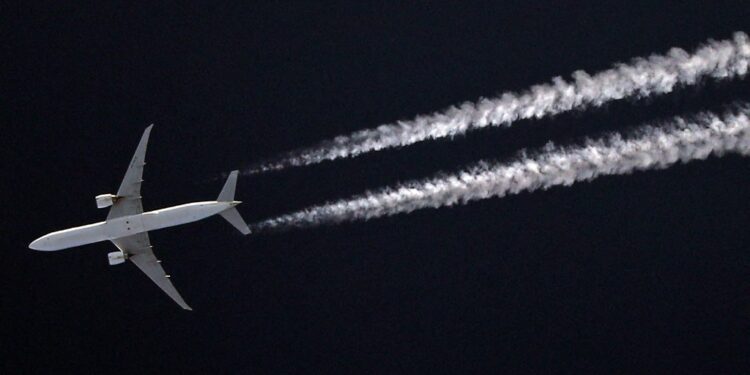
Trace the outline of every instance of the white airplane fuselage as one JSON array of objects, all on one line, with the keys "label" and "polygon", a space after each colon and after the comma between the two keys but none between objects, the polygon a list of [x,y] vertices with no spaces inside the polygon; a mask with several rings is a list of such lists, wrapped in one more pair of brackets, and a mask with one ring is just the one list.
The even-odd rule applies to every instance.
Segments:
[{"label": "white airplane fuselage", "polygon": [[125,237],[139,233],[180,225],[201,220],[220,213],[233,207],[240,203],[239,201],[205,201],[185,204],[118,218],[50,233],[35,240],[28,246],[32,249],[43,251],[54,251]]}]

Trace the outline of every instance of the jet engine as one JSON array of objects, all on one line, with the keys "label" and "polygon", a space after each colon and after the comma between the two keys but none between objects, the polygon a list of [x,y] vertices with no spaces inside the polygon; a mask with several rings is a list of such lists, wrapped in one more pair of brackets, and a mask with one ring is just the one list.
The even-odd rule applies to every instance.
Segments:
[{"label": "jet engine", "polygon": [[118,251],[114,252],[108,253],[108,257],[109,265],[117,265],[123,263],[127,258],[126,254],[121,251]]},{"label": "jet engine", "polygon": [[112,194],[102,194],[95,197],[96,201],[97,208],[105,208],[110,206],[116,201],[118,197]]}]

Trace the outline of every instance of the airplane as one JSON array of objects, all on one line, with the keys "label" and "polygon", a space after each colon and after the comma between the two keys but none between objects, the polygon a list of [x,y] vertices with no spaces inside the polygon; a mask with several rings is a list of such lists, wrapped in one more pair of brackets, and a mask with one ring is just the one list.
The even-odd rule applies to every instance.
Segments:
[{"label": "airplane", "polygon": [[191,203],[145,212],[142,205],[140,192],[147,144],[153,124],[145,129],[120,186],[116,194],[104,194],[94,197],[98,208],[111,207],[105,221],[49,233],[31,242],[29,249],[44,251],[55,251],[109,240],[120,250],[108,254],[109,265],[117,265],[129,260],[141,270],[184,310],[192,310],[177,291],[154,254],[147,232],[201,220],[217,214],[221,216],[244,235],[250,234],[251,230],[242,218],[235,207],[242,202],[234,200],[238,170],[231,171],[216,201],[204,201]]}]

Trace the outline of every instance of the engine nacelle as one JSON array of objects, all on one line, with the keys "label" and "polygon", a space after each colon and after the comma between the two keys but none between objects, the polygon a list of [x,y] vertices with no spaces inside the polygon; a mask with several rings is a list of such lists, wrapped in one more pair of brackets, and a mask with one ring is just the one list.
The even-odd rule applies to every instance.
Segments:
[{"label": "engine nacelle", "polygon": [[112,194],[102,194],[95,197],[96,201],[97,208],[105,208],[110,206],[116,201],[118,197]]},{"label": "engine nacelle", "polygon": [[126,254],[125,254],[121,251],[118,251],[114,252],[108,253],[108,257],[109,265],[117,265],[123,263],[127,258]]}]

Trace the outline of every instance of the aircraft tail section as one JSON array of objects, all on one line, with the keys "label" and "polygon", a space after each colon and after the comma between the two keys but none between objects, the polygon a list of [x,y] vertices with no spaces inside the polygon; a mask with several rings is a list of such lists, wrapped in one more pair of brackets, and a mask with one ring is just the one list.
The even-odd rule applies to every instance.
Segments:
[{"label": "aircraft tail section", "polygon": [[248,226],[234,206],[241,202],[234,200],[236,183],[238,174],[238,170],[234,170],[230,174],[226,182],[217,199],[220,202],[233,202],[233,207],[230,208],[220,213],[220,215],[243,234],[246,235],[252,233]]},{"label": "aircraft tail section", "polygon": [[247,235],[251,233],[251,231],[248,226],[240,215],[236,208],[231,208],[220,213],[220,215],[243,234]]},{"label": "aircraft tail section", "polygon": [[216,201],[223,202],[230,202],[234,201],[236,182],[237,182],[238,170],[233,170],[229,175]]}]

